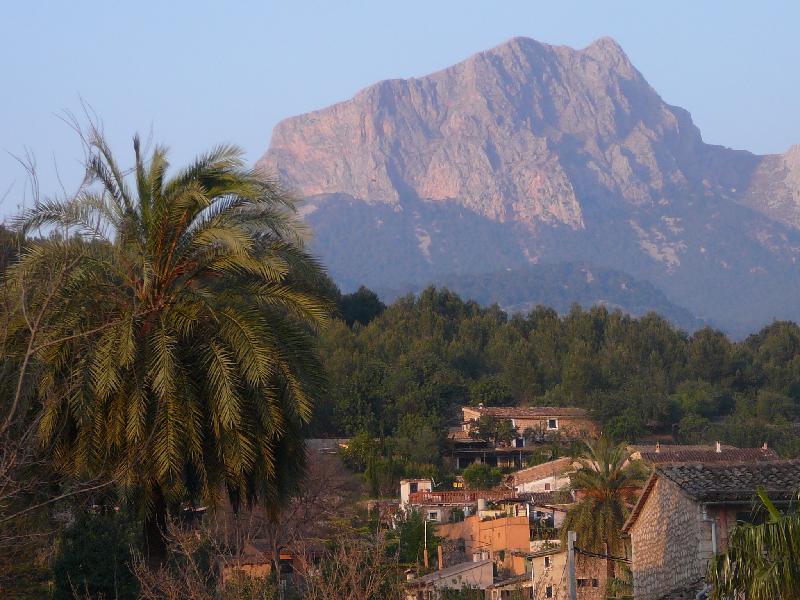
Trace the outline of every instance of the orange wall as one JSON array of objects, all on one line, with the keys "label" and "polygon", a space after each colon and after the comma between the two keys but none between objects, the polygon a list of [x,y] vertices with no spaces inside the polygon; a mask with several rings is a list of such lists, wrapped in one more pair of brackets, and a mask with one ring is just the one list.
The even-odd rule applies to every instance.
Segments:
[{"label": "orange wall", "polygon": [[[517,574],[524,574],[524,567],[521,573],[516,573],[516,566],[511,555],[512,550],[530,551],[530,532],[528,518],[524,516],[490,519],[482,521],[476,515],[467,518],[462,522],[437,526],[437,533],[440,537],[452,540],[463,539],[468,559],[473,553],[482,552],[489,552],[489,557],[497,563],[499,567],[508,569]],[[502,550],[505,554],[504,561],[499,561],[499,554]]]}]

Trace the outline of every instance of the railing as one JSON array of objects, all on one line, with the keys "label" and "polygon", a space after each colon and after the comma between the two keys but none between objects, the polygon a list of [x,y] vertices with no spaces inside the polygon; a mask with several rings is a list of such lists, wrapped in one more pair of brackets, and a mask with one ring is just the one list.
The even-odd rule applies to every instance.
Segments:
[{"label": "railing", "polygon": [[512,490],[458,490],[454,491],[430,492],[418,492],[410,494],[409,499],[410,503],[416,505],[457,504],[467,504],[476,502],[480,499],[491,501],[510,499],[515,497],[515,492]]}]

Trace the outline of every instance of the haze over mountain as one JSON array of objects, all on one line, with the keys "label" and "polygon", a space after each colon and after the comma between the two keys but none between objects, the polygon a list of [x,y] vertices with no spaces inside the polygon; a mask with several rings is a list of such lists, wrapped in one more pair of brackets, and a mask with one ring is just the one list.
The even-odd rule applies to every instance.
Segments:
[{"label": "haze over mountain", "polygon": [[800,248],[800,146],[782,155],[761,156],[704,143],[687,110],[664,103],[611,38],[600,39],[583,50],[542,44],[527,38],[516,38],[441,71],[421,78],[383,81],[356,94],[351,100],[281,122],[274,130],[270,148],[257,165],[309,200],[303,211],[315,234],[315,248],[339,282],[391,289],[405,283],[422,284],[457,275],[489,273],[540,263],[575,262],[620,271],[658,286],[672,302],[739,335],[777,318],[800,319],[798,260]]}]

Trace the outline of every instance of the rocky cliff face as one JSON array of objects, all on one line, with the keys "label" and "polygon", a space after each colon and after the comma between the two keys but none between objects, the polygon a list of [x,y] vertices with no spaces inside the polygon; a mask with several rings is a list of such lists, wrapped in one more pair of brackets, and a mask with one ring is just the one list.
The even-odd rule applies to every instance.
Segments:
[{"label": "rocky cliff face", "polygon": [[545,45],[529,39],[518,38],[423,78],[384,81],[360,92],[351,100],[278,124],[269,149],[258,165],[311,202],[305,209],[316,234],[317,249],[339,279],[383,287],[432,280],[449,273],[486,272],[551,261],[586,261],[627,272],[660,286],[674,300],[696,313],[737,331],[771,319],[800,316],[793,300],[800,289],[796,263],[800,253],[800,146],[781,156],[761,156],[705,144],[686,110],[666,104],[642,77],[615,42],[605,37],[582,50]]}]

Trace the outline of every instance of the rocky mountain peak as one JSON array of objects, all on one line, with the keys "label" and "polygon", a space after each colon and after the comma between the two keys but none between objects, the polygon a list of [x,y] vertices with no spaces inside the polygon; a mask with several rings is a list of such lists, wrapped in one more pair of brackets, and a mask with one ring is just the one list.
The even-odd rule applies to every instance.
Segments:
[{"label": "rocky mountain peak", "polygon": [[[581,49],[550,45],[520,36],[427,76],[382,81],[359,92],[351,99],[314,112],[284,120],[275,127],[269,149],[257,164],[311,202],[307,211],[319,237],[344,234],[327,227],[346,213],[379,238],[391,234],[395,241],[378,244],[389,255],[402,237],[406,262],[372,252],[363,258],[375,267],[361,282],[386,287],[388,277],[407,284],[441,273],[511,268],[553,260],[596,262],[658,285],[702,318],[738,314],[748,294],[759,296],[761,318],[786,315],[787,272],[800,290],[796,269],[800,248],[800,150],[764,157],[704,143],[687,110],[666,104],[612,38],[602,38]],[[332,238],[320,244],[339,257],[342,250]],[[729,287],[746,286],[748,291],[731,295]],[[765,302],[763,290],[778,286]]]}]

